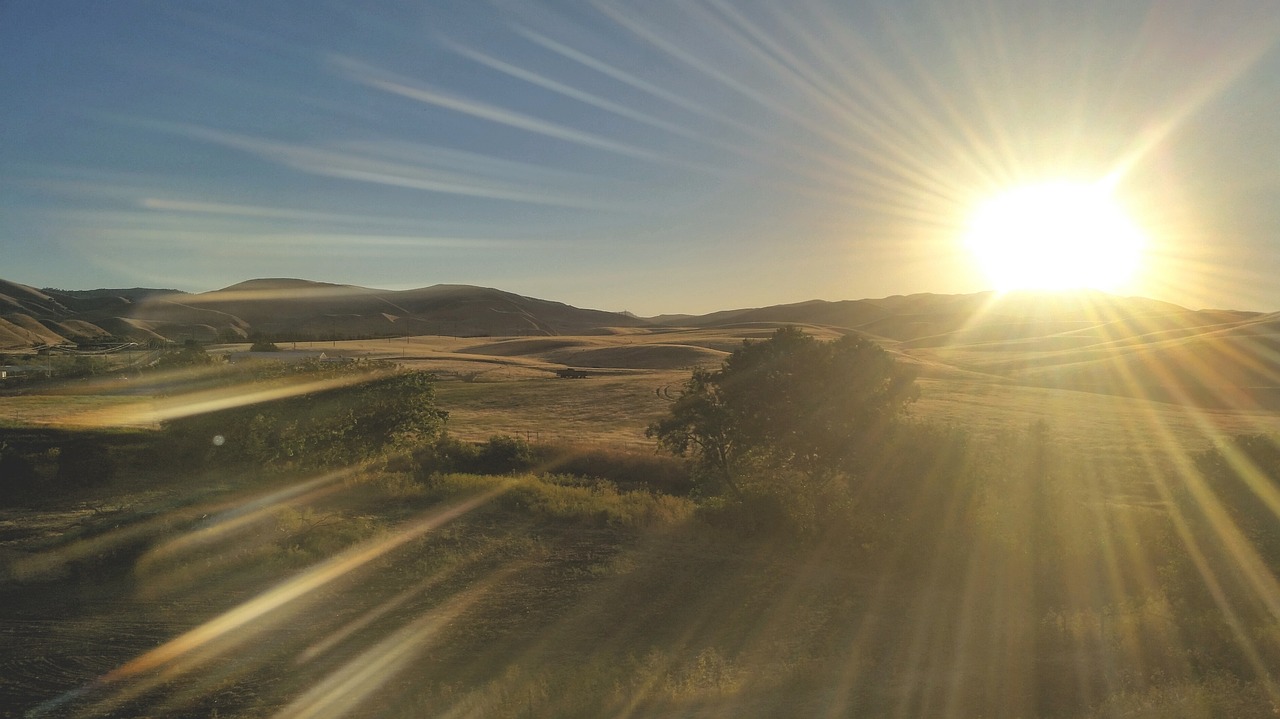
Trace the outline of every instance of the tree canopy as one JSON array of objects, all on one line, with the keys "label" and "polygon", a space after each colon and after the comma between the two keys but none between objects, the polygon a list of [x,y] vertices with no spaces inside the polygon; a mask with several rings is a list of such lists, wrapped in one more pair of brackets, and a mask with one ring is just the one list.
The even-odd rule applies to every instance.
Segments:
[{"label": "tree canopy", "polygon": [[914,371],[867,338],[851,334],[831,342],[822,342],[794,327],[784,327],[764,342],[746,342],[716,370],[695,369],[667,417],[650,425],[647,434],[678,455],[692,455],[703,473],[724,482],[733,492],[739,492],[743,476],[749,469],[791,469],[823,482],[838,474],[856,474],[859,456],[873,446],[903,409],[917,397]]}]

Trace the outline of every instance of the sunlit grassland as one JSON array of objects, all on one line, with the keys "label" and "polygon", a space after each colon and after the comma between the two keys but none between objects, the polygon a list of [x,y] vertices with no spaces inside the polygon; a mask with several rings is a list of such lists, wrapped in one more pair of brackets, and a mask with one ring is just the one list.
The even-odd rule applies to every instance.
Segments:
[{"label": "sunlit grassland", "polygon": [[[989,436],[1045,419],[1062,438],[1108,453],[1124,453],[1156,440],[1155,429],[1164,428],[1184,447],[1201,448],[1222,437],[1234,434],[1280,431],[1280,417],[1276,413],[1192,408],[1140,399],[1060,389],[1029,387],[989,380],[938,379],[926,377],[919,380],[922,394],[910,411],[915,417],[960,425]],[[547,375],[501,381],[465,382],[445,375],[435,388],[442,408],[450,412],[449,433],[467,440],[483,440],[494,434],[509,434],[536,439],[648,444],[643,427],[663,414],[689,374],[683,370],[653,370],[634,373],[596,376],[582,380],[560,380]],[[60,392],[56,394],[30,393],[0,397],[0,427],[82,427],[95,416],[119,416],[118,410],[154,405],[154,398],[134,395]]]},{"label": "sunlit grassland", "polygon": [[[531,437],[645,444],[644,427],[663,413],[688,376],[689,366],[662,367],[662,356],[672,344],[731,351],[745,340],[768,336],[768,328],[686,330],[556,339],[562,342],[581,340],[597,347],[648,348],[657,359],[646,363],[642,354],[627,357],[640,366],[598,368],[589,380],[555,380],[551,370],[561,367],[531,343],[527,355],[486,356],[455,353],[479,346],[530,340],[526,338],[411,338],[404,340],[336,343],[337,350],[391,357],[415,367],[436,372],[443,380],[436,389],[443,407],[451,412],[450,432],[461,438],[479,440],[499,432]],[[917,352],[912,358],[922,360],[921,395],[911,412],[920,419],[957,424],[987,437],[1026,427],[1037,421],[1048,422],[1062,439],[1112,456],[1150,447],[1163,452],[1169,437],[1187,449],[1200,449],[1233,434],[1280,431],[1280,415],[1274,412],[1190,407],[1146,399],[1019,384],[1001,377],[960,370],[940,363],[935,352]],[[806,331],[825,338],[834,334],[810,326]],[[709,357],[703,366],[717,363]]]},{"label": "sunlit grassland", "polygon": [[98,394],[33,394],[0,397],[0,427],[72,427],[83,426],[86,417],[134,405],[140,400],[136,397],[111,396]]},{"label": "sunlit grassland", "polygon": [[[246,487],[187,506],[116,509],[102,521],[79,524],[41,551],[6,558],[6,615],[26,617],[20,625],[5,622],[10,632],[22,635],[5,655],[0,694],[7,706],[19,706],[41,686],[68,688],[91,675],[116,676],[87,697],[68,696],[53,716],[87,716],[148,710],[170,715],[206,715],[213,710],[252,716],[279,707],[343,673],[361,669],[359,660],[373,652],[408,626],[417,640],[400,666],[370,680],[363,696],[376,706],[390,694],[402,702],[404,688],[479,681],[496,676],[514,653],[550,639],[545,632],[575,604],[587,587],[631,565],[617,558],[641,531],[685,523],[692,512],[689,500],[601,487],[560,485],[527,478],[444,477],[426,486],[375,471],[327,478],[255,492]],[[39,644],[52,662],[30,664],[27,650]],[[174,659],[159,676],[147,668]],[[448,622],[420,621],[438,614]]]},{"label": "sunlit grassland", "polygon": [[[916,475],[885,478],[896,505],[861,494],[844,523],[802,536],[736,529],[715,503],[570,476],[480,476],[426,472],[404,458],[307,475],[244,469],[189,475],[127,461],[112,484],[78,490],[0,515],[0,620],[12,642],[0,654],[0,707],[44,703],[45,716],[477,716],[492,717],[698,716],[1273,717],[1280,661],[1280,594],[1276,582],[1275,516],[1237,517],[1223,490],[1198,474],[1193,455],[1233,434],[1276,431],[1280,418],[1271,413],[1193,408],[1139,399],[1012,384],[999,378],[933,371],[923,376],[910,419],[942,428],[905,452],[924,466]],[[333,344],[326,351],[373,357],[377,346],[422,345],[381,355],[437,372],[436,396],[453,437],[474,441],[505,433],[540,441],[596,442],[650,452],[643,426],[665,413],[688,368],[601,367],[588,379],[555,379],[553,353],[587,351],[635,359],[636,336],[561,338],[436,338]],[[2,397],[64,405],[66,416],[109,417],[75,395]],[[732,348],[741,337],[689,331],[682,341]],[[171,392],[160,382],[155,393],[98,399],[150,403]],[[654,364],[672,356],[673,332],[654,344]],[[18,403],[17,423],[35,427],[39,414]],[[966,438],[955,453],[946,448],[951,428]]]},{"label": "sunlit grassland", "polygon": [[[384,359],[437,374],[440,405],[450,412],[449,432],[460,438],[479,441],[499,432],[535,439],[647,444],[643,427],[663,413],[688,376],[690,356],[678,353],[680,347],[724,353],[748,339],[768,335],[768,328],[671,330],[556,338],[461,338],[432,336],[353,341],[282,343],[281,348],[341,357]],[[1280,416],[1273,412],[1194,408],[1136,398],[1016,384],[1003,378],[960,370],[940,363],[935,351],[915,351],[922,363],[921,396],[911,412],[921,419],[956,424],[989,436],[1046,420],[1065,441],[1080,442],[1101,453],[1124,453],[1170,437],[1186,448],[1201,448],[1225,435],[1280,430]],[[94,380],[64,385],[54,393],[39,389],[0,398],[0,426],[83,426],[98,417],[120,415],[105,411],[148,406],[158,396],[180,395],[182,387],[148,382],[144,373],[141,381]],[[555,369],[579,365],[593,374],[585,380],[556,379]],[[565,363],[585,350],[609,366]],[[219,354],[242,351],[246,346],[225,346],[212,349]],[[702,366],[717,364],[717,354],[700,355]],[[807,328],[824,337],[831,332]]]},{"label": "sunlit grassland", "polygon": [[[1123,456],[1145,448],[1163,452],[1170,436],[1184,449],[1202,449],[1232,434],[1280,432],[1280,415],[1271,412],[1195,408],[1134,398],[1061,389],[1023,386],[991,379],[942,379],[925,377],[918,380],[922,394],[909,411],[913,418],[962,427],[984,437],[994,437],[1044,421],[1065,441],[1111,457]],[[651,371],[642,374],[574,380],[535,379],[488,383],[441,382],[436,388],[441,405],[450,412],[450,432],[462,438],[480,440],[498,432],[559,440],[577,438],[587,441],[647,443],[643,426],[664,414],[689,374],[685,371]]]},{"label": "sunlit grassland", "polygon": [[910,412],[919,418],[960,426],[985,437],[997,437],[1009,431],[1025,428],[1039,421],[1047,422],[1063,443],[1113,458],[1133,455],[1142,451],[1169,452],[1171,439],[1178,450],[1200,450],[1231,435],[1280,432],[1280,415],[1274,412],[1198,408],[1128,397],[1062,389],[1026,386],[995,380],[924,378],[917,380],[922,393]]},{"label": "sunlit grassland", "polygon": [[624,376],[602,376],[585,379],[536,379],[487,383],[442,382],[436,387],[440,406],[450,412],[449,431],[460,438],[478,440],[497,434],[510,434],[542,441],[579,441],[651,445],[644,435],[644,427],[667,411],[671,400],[663,395],[664,387],[673,397],[689,373],[667,371]]},{"label": "sunlit grassland", "polygon": [[[11,638],[0,695],[16,701],[46,686],[48,716],[163,715],[302,716],[343,707],[371,716],[587,717],[592,716],[1124,716],[1268,716],[1267,692],[1259,682],[1238,677],[1249,662],[1232,654],[1233,628],[1198,587],[1199,578],[1153,510],[1099,506],[1088,487],[1055,492],[1057,521],[1027,511],[1027,486],[1014,474],[972,497],[964,486],[940,487],[930,502],[976,514],[968,531],[936,526],[905,541],[878,547],[875,523],[812,540],[744,535],[706,525],[690,500],[565,478],[440,476],[423,481],[395,472],[368,470],[292,482],[261,476],[189,503],[114,508],[7,564],[19,581],[2,584]],[[1280,624],[1238,604],[1237,624],[1265,659],[1280,656]],[[1248,595],[1236,580],[1220,575],[1232,603]],[[1137,574],[1124,579],[1109,576],[1108,559]],[[31,661],[33,646],[48,660]]]}]

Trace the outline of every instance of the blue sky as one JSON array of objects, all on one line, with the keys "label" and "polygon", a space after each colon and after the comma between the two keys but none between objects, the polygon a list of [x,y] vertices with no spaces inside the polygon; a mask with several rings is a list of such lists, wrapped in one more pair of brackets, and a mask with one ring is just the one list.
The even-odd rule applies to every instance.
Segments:
[{"label": "blue sky", "polygon": [[1189,305],[1280,310],[1280,122],[1280,16],[1271,0],[828,2],[316,2],[208,2],[8,0],[0,12],[0,277],[28,284],[68,288],[154,286],[203,291],[258,277],[288,276],[393,289],[455,282],[483,285],[582,306],[653,314],[924,292],[969,292],[987,288],[958,239],[975,204],[1003,188],[1044,179],[1121,176],[1117,191],[1151,238],[1146,272],[1131,291]]}]

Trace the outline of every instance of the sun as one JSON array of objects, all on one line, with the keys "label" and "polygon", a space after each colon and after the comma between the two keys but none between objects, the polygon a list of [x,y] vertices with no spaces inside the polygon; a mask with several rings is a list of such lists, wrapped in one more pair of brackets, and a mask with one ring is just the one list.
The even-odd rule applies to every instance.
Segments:
[{"label": "sun", "polygon": [[1139,271],[1147,238],[1114,197],[1107,181],[1095,183],[1062,181],[1016,187],[981,204],[972,215],[964,242],[996,290],[1004,291],[1024,289],[1043,290],[1095,289],[1113,292],[1125,288]]}]

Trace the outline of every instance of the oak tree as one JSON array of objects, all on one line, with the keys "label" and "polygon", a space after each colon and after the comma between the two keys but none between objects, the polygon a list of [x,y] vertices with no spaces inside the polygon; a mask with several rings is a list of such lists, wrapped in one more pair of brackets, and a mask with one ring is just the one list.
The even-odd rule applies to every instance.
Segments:
[{"label": "oak tree", "polygon": [[821,484],[838,475],[856,476],[860,457],[875,447],[895,418],[917,397],[914,370],[865,337],[853,333],[830,342],[822,342],[794,327],[783,327],[764,342],[746,342],[715,370],[695,369],[667,416],[649,426],[646,433],[675,454],[692,456],[704,479],[717,479],[738,495],[748,475],[765,476],[780,470],[795,471]]}]

